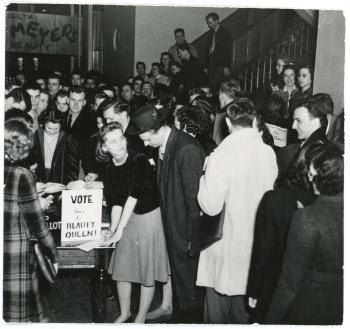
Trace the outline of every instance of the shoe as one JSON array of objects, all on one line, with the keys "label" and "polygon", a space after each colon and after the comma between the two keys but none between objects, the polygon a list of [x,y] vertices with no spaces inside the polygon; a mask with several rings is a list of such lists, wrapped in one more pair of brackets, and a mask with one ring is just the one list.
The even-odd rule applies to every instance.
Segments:
[{"label": "shoe", "polygon": [[173,311],[172,307],[171,307],[164,309],[162,307],[158,307],[158,308],[146,314],[146,317],[147,323],[160,323],[165,322],[171,320]]}]

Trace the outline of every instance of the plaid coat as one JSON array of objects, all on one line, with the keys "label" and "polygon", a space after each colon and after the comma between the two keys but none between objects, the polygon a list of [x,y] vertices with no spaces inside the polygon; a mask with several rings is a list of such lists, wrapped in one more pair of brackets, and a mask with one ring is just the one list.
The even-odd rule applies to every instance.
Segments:
[{"label": "plaid coat", "polygon": [[41,321],[43,317],[42,307],[39,294],[37,277],[36,272],[36,264],[30,237],[34,237],[38,239],[44,239],[52,254],[54,259],[56,253],[55,246],[50,233],[44,219],[37,194],[34,177],[27,169],[5,163],[4,174],[4,247],[3,280],[3,317],[5,321],[18,322],[34,322]]}]

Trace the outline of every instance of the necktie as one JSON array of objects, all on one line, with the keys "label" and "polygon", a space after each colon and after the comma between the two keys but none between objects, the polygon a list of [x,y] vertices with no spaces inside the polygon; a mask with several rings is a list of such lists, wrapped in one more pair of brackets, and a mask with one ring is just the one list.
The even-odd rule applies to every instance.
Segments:
[{"label": "necktie", "polygon": [[215,50],[215,41],[216,33],[214,33],[213,36],[212,44],[209,51],[209,54],[213,54]]},{"label": "necktie", "polygon": [[69,114],[67,123],[67,127],[70,128],[71,128],[72,122],[72,116],[73,115]]}]

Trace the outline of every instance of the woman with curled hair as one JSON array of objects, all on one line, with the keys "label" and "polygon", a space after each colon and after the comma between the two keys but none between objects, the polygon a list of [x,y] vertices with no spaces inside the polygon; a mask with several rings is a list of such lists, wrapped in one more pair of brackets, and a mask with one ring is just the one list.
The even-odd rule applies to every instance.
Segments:
[{"label": "woman with curled hair", "polygon": [[6,322],[39,322],[44,320],[43,311],[38,288],[37,265],[34,256],[33,245],[29,239],[34,237],[40,241],[46,248],[53,262],[57,263],[58,255],[54,241],[45,221],[36,190],[35,181],[31,172],[17,163],[28,157],[33,144],[33,137],[31,129],[23,122],[15,120],[5,121],[4,148],[5,155],[4,178],[4,239],[3,288],[3,317]]},{"label": "woman with curled hair", "polygon": [[168,281],[170,272],[160,209],[158,185],[155,174],[146,156],[139,151],[135,151],[128,147],[126,138],[123,134],[123,128],[118,122],[109,122],[99,130],[99,142],[98,147],[108,154],[109,158],[103,183],[108,208],[111,215],[111,237],[104,245],[117,244],[110,261],[108,271],[116,282],[121,312],[115,322],[120,323],[128,321],[131,315],[130,311],[131,283],[137,283],[141,285],[141,293],[139,310],[134,322],[139,323],[145,322],[147,312],[153,299],[155,288],[155,281],[166,283]]},{"label": "woman with curled hair", "polygon": [[309,162],[309,179],[318,198],[310,206],[298,210],[293,216],[290,228],[280,277],[266,317],[266,323],[316,325],[338,325],[342,323],[343,315],[343,195],[344,173],[344,161],[342,152],[333,144],[313,145],[308,156]]},{"label": "woman with curled hair", "polygon": [[213,128],[213,124],[208,116],[206,112],[195,106],[188,107],[184,107],[176,111],[174,124],[176,128],[185,132],[189,134],[193,137],[199,141],[203,148],[206,156],[210,154],[217,146],[211,137],[211,135]]}]

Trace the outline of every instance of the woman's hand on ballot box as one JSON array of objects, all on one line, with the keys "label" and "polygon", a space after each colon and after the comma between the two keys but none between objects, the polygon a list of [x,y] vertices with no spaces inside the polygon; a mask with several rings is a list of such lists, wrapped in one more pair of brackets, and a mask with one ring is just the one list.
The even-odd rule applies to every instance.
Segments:
[{"label": "woman's hand on ballot box", "polygon": [[110,237],[105,240],[102,244],[104,246],[108,246],[110,245],[115,246],[116,243],[121,239],[123,232],[124,227],[118,227],[115,233]]}]

